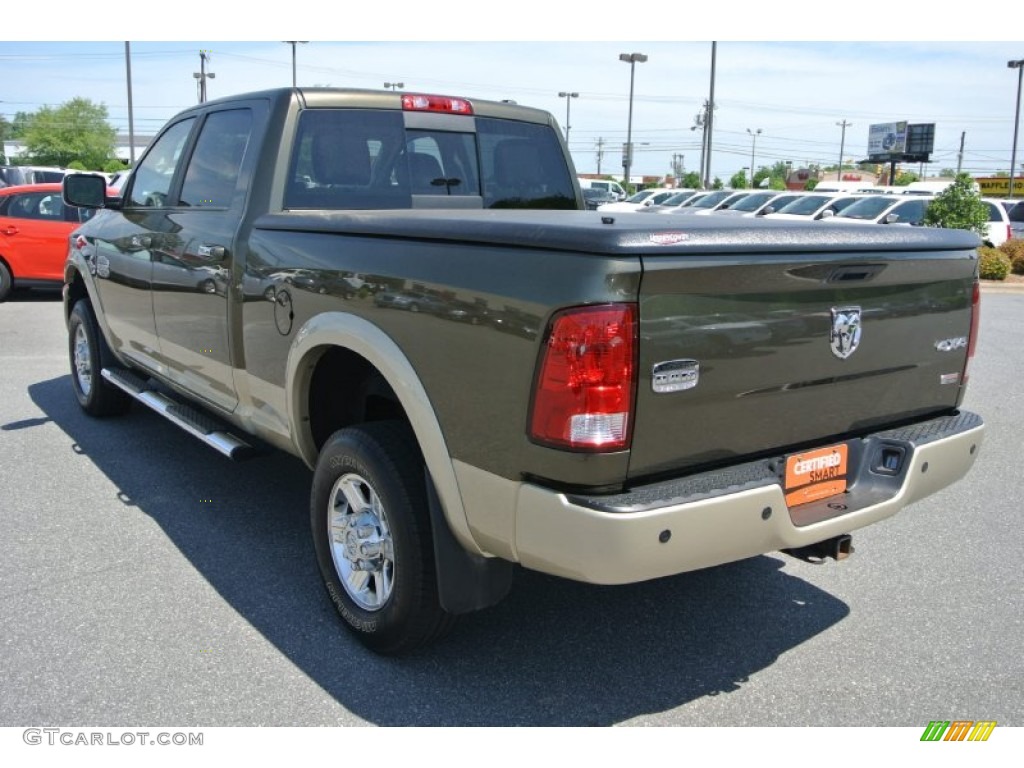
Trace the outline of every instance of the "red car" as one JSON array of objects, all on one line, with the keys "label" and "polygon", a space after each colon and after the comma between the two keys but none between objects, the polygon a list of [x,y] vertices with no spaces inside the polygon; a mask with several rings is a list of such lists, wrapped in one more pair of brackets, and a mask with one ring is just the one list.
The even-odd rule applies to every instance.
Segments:
[{"label": "red car", "polygon": [[60,287],[63,282],[63,265],[68,252],[68,241],[70,233],[96,212],[64,205],[61,196],[61,183],[48,183],[0,188],[0,302],[5,300],[13,287]]}]

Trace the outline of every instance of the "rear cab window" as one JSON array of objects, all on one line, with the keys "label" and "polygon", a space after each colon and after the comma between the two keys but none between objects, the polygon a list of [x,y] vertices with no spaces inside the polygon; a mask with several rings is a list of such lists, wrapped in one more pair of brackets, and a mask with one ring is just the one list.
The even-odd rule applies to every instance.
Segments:
[{"label": "rear cab window", "polygon": [[288,209],[394,209],[426,207],[577,209],[573,180],[559,144],[548,126],[476,116],[447,117],[435,121],[420,114],[410,121],[403,111],[350,108],[314,108],[301,112],[290,164],[284,203]]}]

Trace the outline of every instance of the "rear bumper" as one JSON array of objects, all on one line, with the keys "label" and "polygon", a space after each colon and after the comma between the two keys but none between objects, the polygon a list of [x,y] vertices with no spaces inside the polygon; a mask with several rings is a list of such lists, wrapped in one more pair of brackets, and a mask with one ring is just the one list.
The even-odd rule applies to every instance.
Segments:
[{"label": "rear bumper", "polygon": [[[531,484],[520,484],[515,495],[514,556],[525,567],[581,581],[602,584],[632,583],[734,561],[782,549],[801,547],[853,531],[892,516],[907,505],[952,484],[967,473],[975,461],[985,430],[979,416],[963,412],[904,428],[886,431],[848,442],[851,457],[849,489],[842,495],[788,509],[781,485],[778,459],[761,461],[640,488],[612,496],[572,496]],[[893,450],[901,457],[898,472],[884,466],[883,451],[891,458]]]}]

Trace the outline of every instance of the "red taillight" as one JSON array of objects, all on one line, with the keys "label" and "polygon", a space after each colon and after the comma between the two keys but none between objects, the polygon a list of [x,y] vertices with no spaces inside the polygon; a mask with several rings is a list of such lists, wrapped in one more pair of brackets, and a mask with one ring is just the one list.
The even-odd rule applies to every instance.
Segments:
[{"label": "red taillight", "polygon": [[614,304],[565,310],[554,315],[540,361],[530,422],[530,437],[537,442],[564,448],[611,451],[627,448],[630,442],[635,381],[637,338],[636,306],[632,304]]},{"label": "red taillight", "polygon": [[418,94],[402,94],[402,106],[405,111],[425,111],[472,115],[473,111],[471,103],[465,99],[434,95]]},{"label": "red taillight", "polygon": [[967,352],[967,358],[962,379],[963,384],[967,383],[969,369],[972,358],[974,357],[978,334],[980,319],[980,283],[976,277],[973,286],[971,305],[971,318]]}]

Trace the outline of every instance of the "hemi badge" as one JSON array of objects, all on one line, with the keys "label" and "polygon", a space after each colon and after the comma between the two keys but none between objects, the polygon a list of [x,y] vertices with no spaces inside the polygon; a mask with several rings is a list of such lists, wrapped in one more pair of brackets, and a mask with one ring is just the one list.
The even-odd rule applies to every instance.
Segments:
[{"label": "hemi badge", "polygon": [[949,373],[945,374],[940,374],[940,385],[946,385],[955,384],[959,383],[960,379],[960,373]]},{"label": "hemi badge", "polygon": [[695,360],[675,360],[655,364],[652,368],[652,390],[656,393],[669,393],[687,390],[697,386],[699,378],[699,362]]}]

